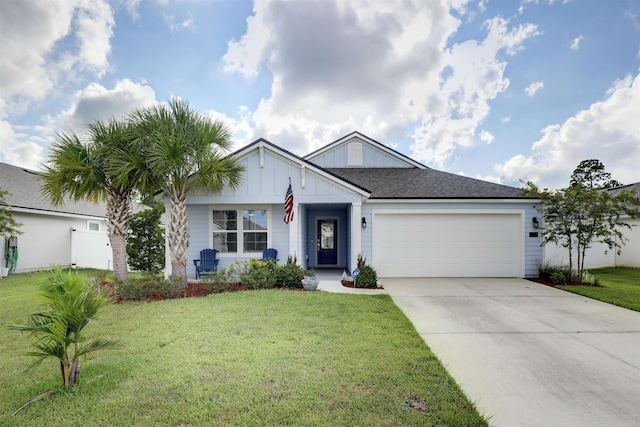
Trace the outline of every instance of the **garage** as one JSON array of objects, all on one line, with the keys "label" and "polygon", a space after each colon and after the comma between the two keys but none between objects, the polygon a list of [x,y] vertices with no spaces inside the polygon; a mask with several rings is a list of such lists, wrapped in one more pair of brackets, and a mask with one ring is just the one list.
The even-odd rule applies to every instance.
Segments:
[{"label": "garage", "polygon": [[524,235],[523,215],[520,211],[471,213],[463,212],[415,213],[410,212],[398,213],[374,212],[372,230],[373,264],[381,277],[524,277]]}]

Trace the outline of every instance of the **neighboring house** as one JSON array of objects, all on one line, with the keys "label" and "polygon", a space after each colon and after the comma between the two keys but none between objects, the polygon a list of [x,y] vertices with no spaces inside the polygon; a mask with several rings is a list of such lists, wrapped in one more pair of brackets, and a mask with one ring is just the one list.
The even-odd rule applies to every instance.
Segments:
[{"label": "neighboring house", "polygon": [[[16,273],[47,269],[52,265],[106,269],[112,269],[112,255],[107,234],[106,205],[67,201],[64,205],[55,207],[44,198],[41,192],[41,182],[38,172],[6,164],[0,162],[0,188],[9,192],[5,199],[9,206],[15,220],[23,224],[20,230],[24,233],[18,236],[18,257]],[[0,251],[0,260],[5,266],[5,243],[3,239]]]},{"label": "neighboring house", "polygon": [[[631,225],[631,229],[625,228],[621,228],[622,233],[626,241],[620,250],[620,254],[618,254],[616,249],[610,250],[606,244],[597,242],[593,243],[591,247],[586,250],[584,264],[586,268],[619,267],[640,267],[640,218],[623,218],[623,221]],[[563,265],[568,265],[568,249],[553,244],[549,244],[544,246],[544,259],[552,264]],[[640,198],[640,182],[630,184],[617,187],[606,190],[614,194],[623,190],[635,191]],[[577,253],[574,251],[573,258],[576,263]]]},{"label": "neighboring house", "polygon": [[[259,258],[265,246],[277,249],[280,264],[291,254],[306,268],[356,268],[357,255],[362,254],[382,277],[536,277],[538,264],[542,258],[541,235],[534,225],[536,199],[526,198],[519,189],[431,169],[364,135],[355,132],[301,158],[261,138],[231,155],[245,168],[243,184],[235,191],[227,189],[215,194],[199,193],[188,195],[187,208],[190,236],[188,276],[196,275],[192,261],[199,257],[199,251],[205,248],[218,249],[221,266],[240,260]],[[290,183],[293,191],[293,219],[285,224],[285,194]]]}]

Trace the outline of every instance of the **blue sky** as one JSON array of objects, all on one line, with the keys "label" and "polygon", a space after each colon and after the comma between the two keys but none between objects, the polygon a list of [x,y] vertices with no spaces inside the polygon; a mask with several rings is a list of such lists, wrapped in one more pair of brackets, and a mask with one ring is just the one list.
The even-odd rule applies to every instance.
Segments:
[{"label": "blue sky", "polygon": [[179,96],[210,117],[225,120],[234,131],[235,149],[262,137],[301,156],[356,130],[434,168],[519,187],[521,180],[533,180],[545,187],[567,186],[571,172],[582,159],[599,158],[616,179],[625,183],[640,181],[640,3],[636,0],[480,0],[266,1],[152,0],[77,1],[7,0],[0,1],[0,161],[37,170],[46,160],[55,132],[72,129],[78,132],[91,120],[123,115],[133,109]]}]

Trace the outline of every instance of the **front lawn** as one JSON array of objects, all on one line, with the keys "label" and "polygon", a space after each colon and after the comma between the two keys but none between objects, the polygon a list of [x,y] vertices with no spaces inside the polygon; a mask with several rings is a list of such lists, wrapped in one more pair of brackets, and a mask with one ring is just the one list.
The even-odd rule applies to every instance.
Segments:
[{"label": "front lawn", "polygon": [[610,268],[592,269],[588,270],[600,281],[601,287],[579,286],[558,286],[558,288],[609,303],[640,312],[640,269],[620,267],[614,268]]},{"label": "front lawn", "polygon": [[[280,290],[265,290],[211,295],[207,297],[112,305],[106,308],[97,321],[86,328],[87,334],[119,340],[120,348],[92,354],[83,362],[79,386],[67,393],[61,393],[27,407],[12,417],[12,412],[37,395],[61,386],[57,364],[52,359],[21,375],[31,361],[24,353],[31,350],[29,336],[4,329],[0,335],[2,362],[0,373],[0,424],[28,426],[130,426],[179,425],[183,426],[324,425],[424,425],[487,425],[397,307],[388,296],[368,296]],[[0,280],[0,325],[22,319],[38,308],[36,287],[41,279],[35,274],[23,274]]]}]

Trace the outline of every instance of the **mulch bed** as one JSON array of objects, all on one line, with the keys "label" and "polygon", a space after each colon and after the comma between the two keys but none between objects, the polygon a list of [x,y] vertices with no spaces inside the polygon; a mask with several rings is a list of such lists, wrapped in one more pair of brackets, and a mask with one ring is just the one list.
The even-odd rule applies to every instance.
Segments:
[{"label": "mulch bed", "polygon": [[540,278],[529,278],[527,280],[545,285],[550,287],[565,286],[572,286],[595,287],[603,287],[600,285],[595,285],[588,282],[571,282],[560,284],[555,284],[553,283]]},{"label": "mulch bed", "polygon": [[354,281],[341,281],[342,286],[350,288],[367,289],[383,289],[376,286],[362,287],[356,287]]}]

